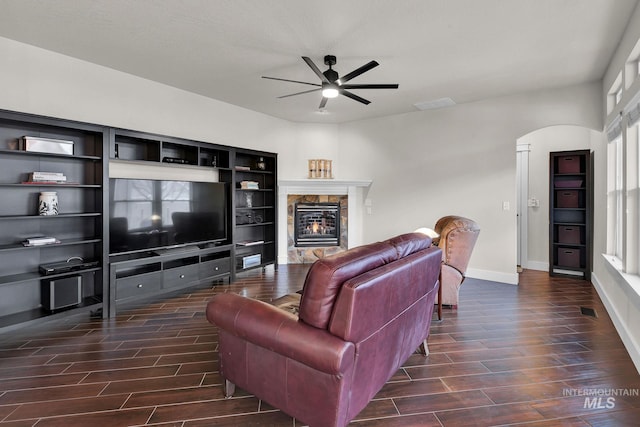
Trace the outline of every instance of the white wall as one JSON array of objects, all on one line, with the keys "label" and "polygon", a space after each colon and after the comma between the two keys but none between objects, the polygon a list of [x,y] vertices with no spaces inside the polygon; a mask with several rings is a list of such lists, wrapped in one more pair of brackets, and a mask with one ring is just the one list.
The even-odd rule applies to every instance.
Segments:
[{"label": "white wall", "polygon": [[[594,264],[592,280],[638,370],[640,371],[640,318],[640,293],[632,287],[626,279],[605,260],[606,246],[607,214],[606,209],[607,143],[602,141],[594,142],[595,162],[595,200],[601,202],[595,204],[594,221],[595,234],[594,239]],[[636,7],[621,41],[604,76],[601,103],[606,107],[606,96],[609,89],[615,80],[619,72],[624,69],[626,61],[640,38],[640,7]],[[621,102],[608,115],[606,109],[602,114],[606,117],[604,122],[605,126],[627,105],[640,90],[640,78],[636,77],[634,82],[629,86],[623,83],[624,90]]]},{"label": "white wall", "polygon": [[[0,69],[0,108],[5,109],[167,135],[227,145],[278,152],[281,176],[300,178],[306,169],[306,159],[319,153],[333,155],[332,144],[337,144],[336,127],[295,124],[148,80],[0,37],[0,55],[3,59],[3,65]],[[317,142],[311,146],[307,141]]]},{"label": "white wall", "polygon": [[[480,223],[482,232],[468,272],[471,276],[516,283],[515,144],[518,138],[536,129],[558,124],[568,124],[601,129],[600,85],[596,83],[487,100],[436,111],[419,112],[337,125],[295,124],[127,74],[6,39],[0,38],[0,53],[5,65],[0,70],[0,108],[95,123],[223,144],[279,152],[280,179],[306,178],[306,159],[322,157],[333,158],[335,177],[343,179],[373,179],[372,187],[366,196],[373,202],[372,214],[364,217],[363,240],[372,241],[434,223],[439,216],[453,213],[471,217]],[[510,211],[501,210],[505,200],[511,207]]]},{"label": "white wall", "polygon": [[[345,124],[340,127],[340,159],[349,159],[349,173],[354,177],[368,176],[374,180],[367,196],[372,202],[372,215],[365,215],[364,238],[368,242],[422,226],[433,226],[439,217],[450,214],[462,215],[477,220],[482,230],[470,263],[469,276],[517,284],[516,262],[516,140],[534,130],[560,124],[570,124],[601,130],[600,85],[595,83],[565,88],[492,99],[435,111],[419,112]],[[503,210],[503,202],[509,202],[510,210]]]},{"label": "white wall", "polygon": [[527,247],[528,259],[523,262],[523,267],[546,271],[549,267],[549,153],[556,151],[591,149],[592,141],[597,141],[604,138],[602,132],[575,126],[560,125],[537,130],[518,139],[518,143],[530,145],[529,158],[529,198],[537,198],[540,202],[539,207],[528,207],[528,243]]}]

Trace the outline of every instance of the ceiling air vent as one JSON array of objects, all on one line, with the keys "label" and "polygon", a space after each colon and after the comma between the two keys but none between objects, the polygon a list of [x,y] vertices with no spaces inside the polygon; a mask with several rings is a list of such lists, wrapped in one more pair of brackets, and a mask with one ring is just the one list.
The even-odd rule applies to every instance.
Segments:
[{"label": "ceiling air vent", "polygon": [[444,108],[456,105],[456,103],[450,98],[447,97],[443,98],[420,102],[413,104],[418,110],[432,110],[437,109]]}]

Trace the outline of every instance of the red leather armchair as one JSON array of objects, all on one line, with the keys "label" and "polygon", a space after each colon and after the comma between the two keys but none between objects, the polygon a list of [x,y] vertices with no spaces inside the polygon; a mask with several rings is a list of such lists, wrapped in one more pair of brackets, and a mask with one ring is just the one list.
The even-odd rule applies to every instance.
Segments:
[{"label": "red leather armchair", "polygon": [[432,245],[429,237],[413,232],[382,242],[359,247],[316,261],[310,269],[304,284],[298,317],[267,303],[233,294],[218,294],[207,304],[206,318],[219,328],[220,373],[225,380],[227,396],[236,385],[310,426],[344,426],[357,415],[421,343],[426,343],[437,290],[442,250]]}]

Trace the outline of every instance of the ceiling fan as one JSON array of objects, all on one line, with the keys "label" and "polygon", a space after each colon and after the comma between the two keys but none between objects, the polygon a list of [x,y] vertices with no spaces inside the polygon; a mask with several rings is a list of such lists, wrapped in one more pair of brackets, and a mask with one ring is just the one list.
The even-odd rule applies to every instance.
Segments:
[{"label": "ceiling fan", "polygon": [[335,56],[327,54],[324,58],[324,63],[330,67],[322,73],[310,58],[303,56],[302,58],[307,64],[321,80],[320,84],[273,77],[262,76],[262,78],[281,81],[291,82],[309,85],[318,87],[317,88],[278,97],[279,98],[284,98],[308,93],[316,91],[322,91],[322,99],[319,106],[320,109],[325,108],[328,98],[334,98],[340,95],[340,94],[366,105],[370,104],[370,101],[348,91],[352,89],[396,89],[400,86],[397,84],[345,84],[350,80],[366,72],[379,65],[379,63],[373,60],[362,66],[341,77],[332,67],[337,62]]}]

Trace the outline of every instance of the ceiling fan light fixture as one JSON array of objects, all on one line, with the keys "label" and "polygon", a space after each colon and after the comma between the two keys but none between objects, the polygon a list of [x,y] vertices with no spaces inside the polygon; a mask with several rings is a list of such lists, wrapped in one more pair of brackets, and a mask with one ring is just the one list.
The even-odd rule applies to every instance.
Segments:
[{"label": "ceiling fan light fixture", "polygon": [[309,85],[317,88],[281,96],[277,98],[285,98],[317,91],[321,91],[322,97],[319,107],[320,110],[324,109],[328,100],[342,95],[348,98],[366,105],[370,104],[370,101],[351,92],[354,89],[398,89],[399,84],[345,84],[354,78],[376,67],[380,64],[373,60],[341,77],[332,67],[336,62],[336,57],[328,54],[324,59],[325,64],[330,68],[322,72],[309,57],[303,56],[304,61],[321,81],[321,83],[313,83],[274,77],[262,76],[262,78]]},{"label": "ceiling fan light fixture", "polygon": [[330,83],[328,84],[323,84],[322,95],[326,98],[334,98],[338,97],[339,93],[338,86],[334,83]]}]

